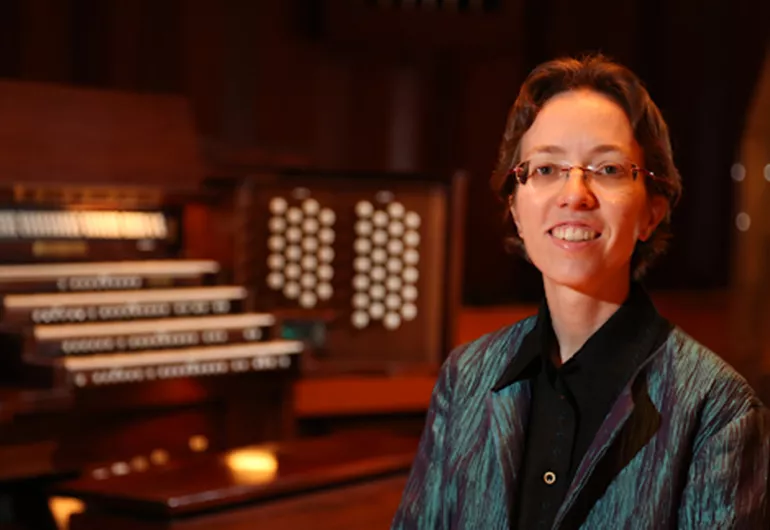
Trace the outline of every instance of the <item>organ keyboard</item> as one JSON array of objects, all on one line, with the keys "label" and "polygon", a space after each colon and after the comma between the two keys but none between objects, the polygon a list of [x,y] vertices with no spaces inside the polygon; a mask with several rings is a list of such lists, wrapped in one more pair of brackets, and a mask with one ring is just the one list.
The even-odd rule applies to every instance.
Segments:
[{"label": "organ keyboard", "polygon": [[0,292],[6,293],[27,291],[44,292],[57,292],[138,289],[144,287],[153,287],[173,285],[201,285],[219,272],[219,264],[209,260],[147,260],[142,261],[65,263],[10,265],[0,266]]},{"label": "organ keyboard", "polygon": [[[2,298],[3,322],[8,345],[15,333],[23,334],[21,353],[24,363],[66,370],[66,382],[78,386],[142,382],[146,380],[209,376],[258,370],[286,370],[292,365],[292,357],[303,350],[300,342],[271,339],[270,329],[276,321],[271,314],[242,313],[240,304],[247,295],[245,288],[237,286],[209,286],[118,290],[122,287],[137,287],[156,277],[173,284],[176,280],[201,277],[218,271],[217,263],[202,261],[169,260],[144,262],[70,263],[35,265],[15,265],[0,267],[0,285],[33,285],[38,280],[43,287],[59,286],[61,290],[78,292],[23,293],[8,294]],[[88,290],[88,283],[77,283],[77,279],[100,279]]]}]

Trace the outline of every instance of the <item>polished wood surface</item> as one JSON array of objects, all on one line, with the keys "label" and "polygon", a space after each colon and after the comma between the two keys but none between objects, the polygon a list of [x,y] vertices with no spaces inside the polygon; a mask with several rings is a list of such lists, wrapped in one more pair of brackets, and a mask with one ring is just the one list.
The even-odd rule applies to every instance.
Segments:
[{"label": "polished wood surface", "polygon": [[70,522],[70,530],[248,530],[260,529],[281,530],[302,530],[310,528],[317,530],[387,530],[400,501],[407,474],[401,473],[376,479],[317,491],[299,496],[280,499],[265,503],[240,506],[229,510],[204,514],[193,517],[168,520],[153,520],[123,517],[107,513],[86,513],[74,515]]},{"label": "polished wood surface", "polygon": [[435,374],[432,374],[382,377],[368,376],[348,376],[299,379],[294,386],[294,411],[298,418],[351,415],[383,414],[426,411],[435,381]]},{"label": "polished wood surface", "polygon": [[0,180],[11,179],[15,182],[71,185],[75,183],[104,185],[126,183],[133,185],[162,185],[168,188],[191,189],[200,184],[205,174],[198,147],[193,114],[187,100],[180,96],[151,95],[117,91],[87,89],[80,87],[23,81],[0,81],[0,113],[3,117],[0,127]]},{"label": "polished wood surface", "polygon": [[115,510],[126,514],[165,518],[204,511],[310,491],[322,487],[409,470],[417,445],[417,437],[397,437],[384,433],[342,433],[327,437],[310,438],[244,447],[223,453],[208,454],[139,472],[106,478],[84,477],[55,486],[55,494],[79,498],[94,508]]}]

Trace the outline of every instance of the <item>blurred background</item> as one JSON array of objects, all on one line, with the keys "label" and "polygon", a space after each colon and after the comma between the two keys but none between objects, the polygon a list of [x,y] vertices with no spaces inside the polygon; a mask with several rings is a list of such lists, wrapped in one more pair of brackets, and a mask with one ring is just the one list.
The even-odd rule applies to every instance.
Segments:
[{"label": "blurred background", "polygon": [[[283,468],[275,451],[248,460],[258,471],[246,498],[224,494],[220,512],[192,517],[189,528],[241,528],[238,521],[264,519],[271,529],[306,525],[297,515],[331,511],[349,523],[329,523],[331,528],[386,527],[428,405],[437,367],[451,348],[534,312],[543,290],[534,268],[503,250],[503,209],[487,185],[508,110],[528,72],[539,63],[557,56],[601,52],[633,69],[643,80],[668,123],[685,193],[673,217],[674,240],[645,281],[662,313],[729,361],[770,401],[770,287],[765,269],[770,265],[770,5],[766,2],[482,0],[0,0],[0,181],[3,221],[0,259],[10,267],[4,273],[6,357],[0,436],[5,521],[16,528],[53,528],[52,505],[80,510],[104,497],[135,515],[144,505],[168,506],[168,495],[226,489],[224,452],[266,441],[301,443],[318,436],[363,435],[363,439],[322,445],[320,461],[333,462],[342,446],[356,472],[340,480],[335,471],[294,462]],[[114,326],[86,331],[36,328],[83,323],[69,317],[16,317],[15,308],[103,307],[108,301],[22,298],[41,292],[60,295],[78,277],[94,291],[122,290],[125,269],[83,269],[83,264],[163,260],[160,273],[129,266],[142,290],[232,285],[244,289],[226,312],[274,317],[248,329],[271,330],[270,340],[300,340],[302,353],[287,348],[259,365],[256,351],[197,351],[163,385],[119,372],[129,366],[91,345],[71,363],[59,337],[127,337],[138,332]],[[155,338],[142,370],[181,365],[169,356],[180,346]],[[388,232],[387,259],[404,256],[377,279],[377,227]],[[126,211],[153,217],[130,238],[119,226]],[[167,472],[167,489],[145,498],[153,466]],[[82,235],[62,231],[66,218],[34,217],[53,212],[76,212]],[[276,478],[282,469],[312,470],[293,490]],[[218,377],[189,365],[224,358],[229,375]],[[202,267],[193,281],[164,266],[193,261]],[[292,272],[290,265],[292,241],[303,248],[302,272]],[[238,344],[249,340],[211,320],[211,330]],[[270,479],[297,495],[275,502]],[[80,529],[119,523],[84,517]],[[342,498],[378,507],[358,514]],[[291,232],[294,208],[303,215],[302,232]],[[74,267],[29,273],[28,264]],[[310,495],[311,484],[338,485]],[[370,290],[379,280],[392,298]],[[400,441],[377,446],[387,432]],[[357,454],[349,448],[369,445],[373,452]],[[312,445],[286,453],[315,454]],[[113,320],[149,319],[150,314]]]}]

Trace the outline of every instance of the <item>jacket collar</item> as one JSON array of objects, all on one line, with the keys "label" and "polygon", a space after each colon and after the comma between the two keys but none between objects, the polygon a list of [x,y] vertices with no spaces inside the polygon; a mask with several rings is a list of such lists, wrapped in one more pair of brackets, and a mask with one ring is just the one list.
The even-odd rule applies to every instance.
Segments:
[{"label": "jacket collar", "polygon": [[[645,378],[640,376],[648,365],[664,348],[665,340],[671,329],[671,324],[655,311],[644,332],[635,338],[634,351],[644,354],[632,376],[621,392],[601,426],[580,465],[555,520],[554,528],[578,528],[592,506],[612,479],[649,440],[658,429],[660,415],[648,397]],[[511,359],[487,398],[487,410],[505,487],[509,500],[518,494],[521,462],[523,454],[531,400],[531,382],[529,377],[541,350],[534,347],[548,329],[536,324],[523,339],[516,351],[509,354]],[[623,443],[628,430],[634,431],[633,444]],[[509,513],[510,521],[516,521],[517,514]],[[540,319],[540,313],[537,321],[550,324],[550,320]],[[634,427],[643,426],[642,433]],[[622,450],[621,458],[617,453]]]}]

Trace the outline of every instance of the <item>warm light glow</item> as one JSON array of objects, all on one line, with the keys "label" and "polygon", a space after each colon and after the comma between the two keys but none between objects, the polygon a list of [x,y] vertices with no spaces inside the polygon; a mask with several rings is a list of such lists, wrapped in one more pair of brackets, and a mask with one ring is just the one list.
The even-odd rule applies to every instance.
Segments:
[{"label": "warm light glow", "polygon": [[264,483],[272,481],[277,473],[278,465],[277,460],[274,454],[269,451],[262,449],[254,449],[250,448],[231,451],[225,456],[226,464],[233,474],[234,478],[239,481],[250,483]]},{"label": "warm light glow", "polygon": [[78,499],[66,497],[51,497],[49,500],[49,507],[59,530],[67,530],[69,527],[69,521],[71,514],[80,513],[84,511],[85,507],[84,503]]},{"label": "warm light glow", "polygon": [[209,445],[209,441],[205,436],[201,435],[195,435],[189,438],[189,445],[190,449],[194,452],[201,452],[206,451]]},{"label": "warm light glow", "polygon": [[167,463],[169,459],[169,455],[168,452],[162,449],[157,449],[151,452],[150,458],[151,462],[156,465],[163,465]]},{"label": "warm light glow", "polygon": [[749,230],[751,223],[751,219],[748,213],[744,212],[739,212],[736,217],[736,226],[739,230],[744,232]]}]

